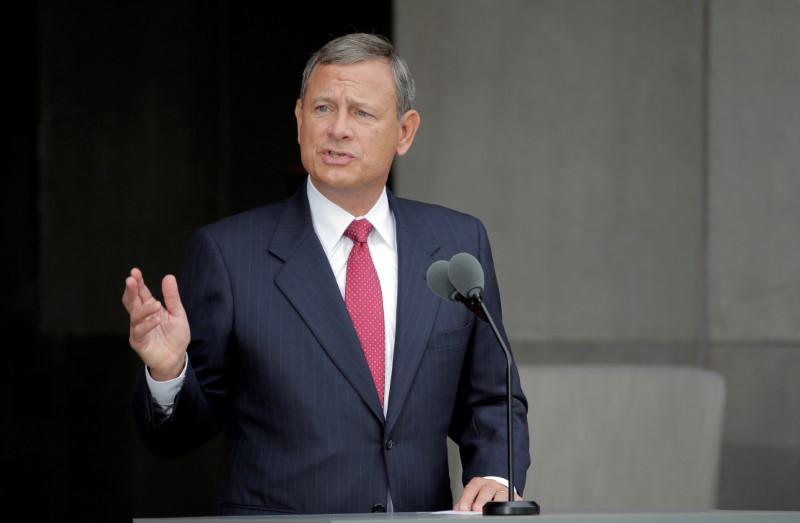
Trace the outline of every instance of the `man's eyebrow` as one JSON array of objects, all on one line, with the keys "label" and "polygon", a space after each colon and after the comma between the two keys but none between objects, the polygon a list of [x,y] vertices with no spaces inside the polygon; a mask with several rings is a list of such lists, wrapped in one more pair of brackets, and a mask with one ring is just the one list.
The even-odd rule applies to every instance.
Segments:
[{"label": "man's eyebrow", "polygon": [[375,104],[365,100],[361,100],[349,97],[347,99],[348,104],[354,106],[364,109],[368,110],[370,112],[374,112],[378,110],[379,106]]},{"label": "man's eyebrow", "polygon": [[[365,109],[367,112],[374,113],[379,110],[379,106],[373,103],[349,96],[345,99],[348,105],[362,109]],[[339,103],[334,97],[323,94],[320,94],[311,99],[311,103],[315,105],[321,102],[334,104],[335,105]]]},{"label": "man's eyebrow", "polygon": [[326,95],[319,95],[310,100],[312,103],[325,102],[333,102],[332,98]]}]

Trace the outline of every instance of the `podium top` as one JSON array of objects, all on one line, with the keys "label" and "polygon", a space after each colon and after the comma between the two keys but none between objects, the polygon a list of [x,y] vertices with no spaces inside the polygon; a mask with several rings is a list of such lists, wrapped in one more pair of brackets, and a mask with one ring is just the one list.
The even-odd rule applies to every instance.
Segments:
[{"label": "podium top", "polygon": [[152,523],[231,523],[245,521],[249,523],[274,523],[282,521],[290,523],[442,523],[463,520],[473,520],[477,518],[486,523],[497,523],[501,521],[508,523],[762,523],[800,523],[800,512],[756,511],[712,511],[693,513],[629,513],[607,514],[555,514],[536,516],[483,516],[479,514],[425,513],[344,514],[290,515],[262,516],[232,516],[165,518],[134,518],[133,522]]}]

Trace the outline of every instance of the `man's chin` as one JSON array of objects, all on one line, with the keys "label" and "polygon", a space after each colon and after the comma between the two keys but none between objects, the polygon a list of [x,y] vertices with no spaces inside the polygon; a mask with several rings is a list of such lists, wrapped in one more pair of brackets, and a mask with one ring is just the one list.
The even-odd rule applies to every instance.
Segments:
[{"label": "man's chin", "polygon": [[340,169],[333,169],[329,168],[318,170],[316,175],[312,175],[312,181],[319,190],[323,187],[333,190],[342,191],[357,189],[359,184],[359,177],[348,170]]}]

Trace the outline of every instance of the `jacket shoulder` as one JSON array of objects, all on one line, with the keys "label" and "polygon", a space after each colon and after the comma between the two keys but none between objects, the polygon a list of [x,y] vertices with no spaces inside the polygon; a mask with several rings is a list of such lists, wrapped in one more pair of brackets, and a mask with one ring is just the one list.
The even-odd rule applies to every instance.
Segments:
[{"label": "jacket shoulder", "polygon": [[428,220],[441,220],[472,224],[480,223],[479,219],[472,215],[450,208],[437,204],[396,197],[395,200],[402,212],[414,216]]},{"label": "jacket shoulder", "polygon": [[233,243],[238,245],[247,244],[252,246],[259,245],[267,245],[274,233],[275,229],[286,206],[286,201],[283,201],[262,206],[235,214],[203,226],[194,231],[192,237],[203,236],[211,237],[220,247]]},{"label": "jacket shoulder", "polygon": [[476,239],[486,235],[484,224],[477,217],[441,205],[400,198],[395,198],[397,209],[401,215],[400,219],[413,224],[419,228],[425,230],[437,240],[446,244],[455,239]]}]

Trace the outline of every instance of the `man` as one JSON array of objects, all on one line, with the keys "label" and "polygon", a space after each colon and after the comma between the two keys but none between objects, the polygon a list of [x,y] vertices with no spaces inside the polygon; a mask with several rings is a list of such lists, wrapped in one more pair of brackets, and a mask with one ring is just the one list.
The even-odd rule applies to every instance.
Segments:
[{"label": "man", "polygon": [[[131,317],[130,344],[147,366],[136,392],[136,418],[148,446],[161,456],[185,453],[225,428],[227,445],[220,508],[223,513],[313,513],[440,510],[451,508],[446,447],[448,433],[459,445],[467,484],[456,510],[478,510],[489,500],[505,500],[506,442],[504,394],[505,361],[488,327],[459,304],[439,300],[425,285],[426,270],[432,262],[466,250],[479,258],[486,271],[486,300],[496,318],[500,317],[498,292],[486,232],[477,219],[440,207],[396,198],[384,189],[393,159],[409,151],[421,119],[411,106],[415,87],[406,66],[388,41],[372,35],[352,34],[328,42],[307,64],[295,111],[302,162],[309,175],[306,186],[286,202],[259,208],[199,229],[190,240],[179,292],[174,275],[162,279],[164,306],[151,295],[138,268],[126,279],[123,302]],[[525,398],[517,385],[515,392],[516,477],[523,478],[529,462]]]}]

